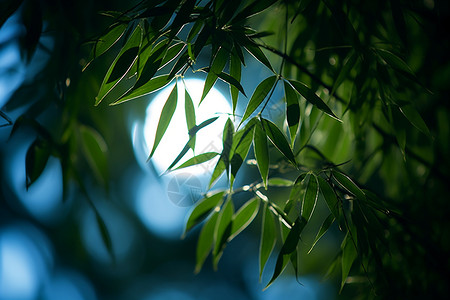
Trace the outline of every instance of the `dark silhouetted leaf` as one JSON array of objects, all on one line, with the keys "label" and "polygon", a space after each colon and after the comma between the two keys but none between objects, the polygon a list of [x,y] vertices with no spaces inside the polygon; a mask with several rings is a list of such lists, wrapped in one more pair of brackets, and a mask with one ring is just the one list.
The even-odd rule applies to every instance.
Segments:
[{"label": "dark silhouetted leaf", "polygon": [[97,224],[101,234],[102,240],[108,252],[114,261],[115,258],[113,250],[112,240],[105,223],[96,209],[94,209]]},{"label": "dark silhouetted leaf", "polygon": [[229,84],[230,84],[230,88],[232,86],[236,88],[245,96],[246,96],[245,92],[242,86],[239,81],[234,78],[228,74],[224,72],[222,72],[218,74],[218,77],[225,82]]},{"label": "dark silhouetted leaf", "polygon": [[286,103],[286,116],[290,134],[291,140],[291,144],[294,142],[299,124],[300,120],[300,108],[297,94],[290,84],[284,81],[284,87]]},{"label": "dark silhouetted leaf", "polygon": [[337,89],[342,83],[344,80],[349,78],[349,75],[351,71],[355,65],[357,61],[358,56],[356,52],[354,50],[350,51],[346,58],[345,58],[343,66],[338,75],[338,76],[335,81],[332,88],[331,95],[335,95],[334,94]]},{"label": "dark silhouetted leaf", "polygon": [[27,152],[25,164],[26,168],[26,184],[27,190],[30,185],[34,183],[40,176],[45,168],[50,155],[50,145],[42,140],[38,138],[32,143]]},{"label": "dark silhouetted leaf", "polygon": [[351,237],[349,233],[348,232],[345,238],[341,247],[342,249],[342,270],[341,291],[345,283],[347,278],[354,261],[357,257],[357,251],[355,247]]},{"label": "dark silhouetted leaf", "polygon": [[430,132],[426,124],[418,112],[412,105],[408,104],[409,105],[404,105],[400,107],[400,110],[404,116],[408,119],[411,124],[413,125],[423,133],[429,136],[431,136]]},{"label": "dark silhouetted leaf", "polygon": [[242,124],[257,108],[259,106],[269,93],[272,88],[273,88],[277,78],[276,76],[271,76],[262,81],[256,88],[250,99],[248,103],[242,119],[240,123]]},{"label": "dark silhouetted leaf", "polygon": [[232,148],[230,154],[230,165],[231,169],[230,180],[230,188],[233,185],[236,175],[247,155],[251,144],[253,139],[253,132],[256,119],[252,119],[252,120],[248,122],[246,126],[242,129],[236,132],[233,137],[233,143]]},{"label": "dark silhouetted leaf", "polygon": [[289,144],[286,139],[285,135],[281,132],[275,124],[270,121],[265,119],[261,119],[261,121],[263,128],[267,135],[267,136],[274,146],[293,164],[296,165],[296,162],[295,157]]},{"label": "dark silhouetted leaf", "polygon": [[234,23],[242,21],[255,15],[258,14],[269,7],[274,4],[278,0],[270,0],[266,1],[254,1],[247,6],[233,18],[232,22]]},{"label": "dark silhouetted leaf", "polygon": [[[241,81],[241,63],[238,55],[235,48],[234,48],[230,58],[230,76],[235,79],[238,83]],[[239,88],[235,85],[230,85],[230,90],[232,101],[232,107],[233,115],[235,114],[238,98]],[[242,88],[241,92],[245,95]]]},{"label": "dark silhouetted leaf", "polygon": [[222,191],[206,197],[197,203],[195,207],[190,214],[186,226],[184,235],[195,226],[204,220],[214,209],[222,204],[224,192]]},{"label": "dark silhouetted leaf", "polygon": [[141,26],[137,26],[130,37],[125,44],[111,65],[106,74],[104,78],[95,101],[95,105],[98,105],[125,76],[132,67],[137,58],[139,47],[141,43],[142,39],[142,30]]}]

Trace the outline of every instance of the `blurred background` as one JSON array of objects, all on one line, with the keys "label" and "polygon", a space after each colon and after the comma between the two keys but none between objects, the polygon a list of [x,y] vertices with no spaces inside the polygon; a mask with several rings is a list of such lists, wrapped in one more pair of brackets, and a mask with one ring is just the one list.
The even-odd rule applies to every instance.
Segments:
[{"label": "blurred background", "polygon": [[[85,72],[81,71],[90,52],[89,40],[99,35],[112,21],[100,11],[123,11],[133,6],[133,2],[115,1],[2,1],[5,11],[0,31],[0,300],[31,299],[137,299],[352,299],[362,295],[357,284],[366,280],[356,276],[350,279],[356,286],[347,287],[339,294],[340,272],[326,273],[339,251],[343,236],[337,227],[332,227],[311,253],[306,255],[328,209],[322,201],[318,203],[317,211],[303,235],[300,257],[301,273],[296,276],[290,268],[268,290],[262,291],[271,276],[277,256],[273,254],[260,282],[258,260],[261,216],[228,245],[216,272],[208,259],[199,274],[194,274],[196,245],[199,227],[182,238],[185,223],[194,203],[206,192],[214,163],[166,174],[162,174],[187,141],[183,111],[184,98],[180,96],[176,114],[166,137],[150,162],[147,158],[162,106],[174,84],[155,93],[121,105],[109,107],[106,101],[94,107],[94,100],[106,71],[114,58],[114,53],[106,54],[92,63]],[[406,129],[415,157],[405,163],[400,152],[387,142],[388,138],[367,134],[363,143],[377,149],[361,164],[350,162],[343,167],[357,174],[361,184],[391,198],[415,220],[410,233],[405,234],[400,227],[389,237],[404,242],[406,253],[392,257],[392,269],[386,271],[394,278],[399,267],[418,253],[425,256],[428,250],[423,243],[434,249],[434,257],[405,268],[411,282],[430,276],[417,290],[425,291],[433,281],[440,290],[444,276],[448,275],[449,227],[447,219],[449,148],[450,127],[448,94],[450,73],[448,33],[443,31],[448,9],[437,10],[434,1],[423,1],[422,6],[429,7],[429,16],[440,15],[438,24],[426,18],[423,32],[413,25],[411,53],[413,68],[434,94],[418,99],[418,106],[434,138],[432,142],[410,128]],[[354,142],[353,119],[343,115],[344,124],[339,124],[330,119],[322,119],[311,142],[322,150],[330,162],[343,163],[360,154],[361,143]],[[198,151],[221,151],[221,133],[231,108],[229,90],[223,82],[218,82],[196,114],[199,122],[214,116],[220,117],[209,129],[199,133]],[[319,74],[327,67],[334,74],[344,58],[339,53],[315,52],[310,50],[322,46],[290,41],[303,50],[298,59],[321,62],[309,68]],[[242,75],[244,88],[248,95],[271,73],[249,55]],[[285,105],[281,88],[276,90],[263,115],[283,128]],[[31,148],[50,159],[41,166],[43,173],[30,184],[26,174],[28,154]],[[188,89],[196,104],[199,100],[206,74],[189,71],[185,77],[185,86],[178,83],[178,89]],[[275,9],[254,19],[254,26],[276,30],[278,17],[285,11]],[[259,171],[250,163],[239,171],[236,186],[259,181]],[[290,193],[283,187],[274,187],[267,192],[270,198],[281,203]],[[281,167],[271,175],[295,180],[296,173]],[[310,107],[303,113],[311,119],[305,130],[311,130],[319,113]],[[414,233],[428,238],[416,249],[408,244]],[[237,206],[251,198],[243,192],[232,197]],[[294,37],[308,23],[299,17]],[[265,40],[270,44],[281,44],[280,36],[274,35]],[[103,221],[109,234],[111,251],[105,244]],[[317,155],[312,151],[304,156],[305,161],[317,161]],[[198,60],[199,67],[208,64],[209,52]],[[226,188],[226,178],[221,178],[213,189]],[[242,114],[246,101],[240,101],[236,112]],[[277,66],[281,60],[273,55],[268,57]],[[52,140],[61,142],[55,147],[45,144]],[[342,115],[344,106],[336,106],[338,116]],[[275,162],[279,156],[274,150],[271,155]]]}]

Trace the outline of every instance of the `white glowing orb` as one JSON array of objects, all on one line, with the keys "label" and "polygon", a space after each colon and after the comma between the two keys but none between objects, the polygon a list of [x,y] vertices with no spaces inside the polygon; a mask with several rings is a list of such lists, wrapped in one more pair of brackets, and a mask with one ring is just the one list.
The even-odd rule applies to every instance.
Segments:
[{"label": "white glowing orb", "polygon": [[[185,79],[184,82],[179,79],[177,84],[178,94],[177,107],[169,125],[151,160],[156,170],[160,174],[165,172],[182,150],[189,139],[188,130],[186,123],[185,110],[185,85],[193,101],[195,110],[197,125],[210,118],[215,117],[219,117],[216,121],[200,130],[197,134],[195,149],[195,155],[207,152],[216,152],[220,153],[222,150],[222,134],[224,125],[231,112],[231,108],[229,103],[219,90],[212,88],[200,105],[199,104],[203,90],[204,84],[204,80],[194,79]],[[175,84],[171,84],[159,92],[149,105],[146,112],[146,118],[142,129],[143,139],[143,152],[148,156],[153,146],[156,130],[159,122],[162,109]],[[212,172],[218,157],[206,163],[183,170],[184,172],[188,171],[192,174],[203,174]],[[194,156],[191,149],[177,165],[179,165]],[[136,125],[133,130],[133,138],[135,144],[139,138],[136,135],[137,131]],[[137,158],[144,161],[148,158],[141,155]]]}]

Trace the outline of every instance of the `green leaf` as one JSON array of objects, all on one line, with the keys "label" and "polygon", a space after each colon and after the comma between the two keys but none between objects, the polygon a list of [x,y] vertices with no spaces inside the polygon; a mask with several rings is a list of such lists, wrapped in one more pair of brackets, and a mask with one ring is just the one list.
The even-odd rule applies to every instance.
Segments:
[{"label": "green leaf", "polygon": [[263,209],[264,212],[262,222],[261,236],[259,254],[259,270],[260,270],[259,274],[260,281],[261,279],[262,273],[270,255],[275,247],[277,237],[276,236],[276,229],[274,220],[271,212],[268,208],[268,204],[266,202]]},{"label": "green leaf", "polygon": [[197,244],[196,253],[196,260],[195,273],[199,273],[208,255],[212,248],[214,241],[214,237],[215,229],[219,213],[215,210],[214,212],[204,225],[200,233]]},{"label": "green leaf", "polygon": [[320,190],[325,200],[330,211],[336,219],[339,218],[338,201],[337,197],[334,191],[330,185],[326,180],[319,176],[317,177],[320,189]]},{"label": "green leaf", "polygon": [[199,33],[202,28],[204,24],[204,20],[200,19],[198,19],[194,24],[189,32],[186,42],[190,43],[191,41],[192,43],[193,38]]},{"label": "green leaf", "polygon": [[50,148],[49,144],[38,138],[32,143],[27,152],[25,164],[26,168],[26,187],[27,189],[39,178],[46,166],[50,155]]},{"label": "green leaf", "polygon": [[393,53],[387,50],[383,49],[377,49],[377,54],[392,68],[410,75],[414,75],[413,71],[411,69],[405,61]]},{"label": "green leaf", "polygon": [[[196,118],[194,105],[191,97],[188,91],[185,86],[185,112],[186,122],[188,133],[196,124]],[[194,135],[192,138],[192,140],[190,143],[190,148],[195,151],[195,142],[196,140]]]},{"label": "green leaf", "polygon": [[206,152],[193,157],[175,169],[176,170],[200,164],[212,159],[213,158],[218,155],[220,154],[216,152]]},{"label": "green leaf", "polygon": [[[303,199],[306,188],[307,179],[305,182],[305,177],[309,174],[305,173],[301,173],[296,179],[292,186],[289,197],[288,201],[286,203],[283,211],[288,215],[291,213],[292,208],[297,208],[297,204],[299,205],[300,203]],[[300,209],[296,209],[294,212],[294,220],[295,218],[296,220],[300,213]]]},{"label": "green leaf", "polygon": [[110,105],[115,105],[120,104],[127,101],[132,100],[136,98],[144,96],[156,91],[164,87],[170,83],[169,77],[166,75],[159,75],[161,76],[156,76],[154,77],[149,81],[143,85],[136,89],[132,89],[123,96],[117,100],[113,103]]},{"label": "green leaf", "polygon": [[341,186],[359,199],[364,200],[366,200],[366,196],[364,192],[346,175],[337,171],[332,170],[332,173],[334,177]]},{"label": "green leaf", "polygon": [[284,81],[284,87],[286,103],[286,116],[290,134],[291,140],[291,145],[294,142],[299,124],[300,120],[300,108],[297,94],[290,84]]},{"label": "green leaf", "polygon": [[197,203],[195,207],[190,214],[190,215],[186,224],[185,232],[184,232],[183,236],[190,230],[195,226],[204,220],[216,207],[220,207],[222,203],[223,199],[224,191],[222,191],[206,197]]},{"label": "green leaf", "polygon": [[205,127],[209,125],[218,119],[220,117],[212,117],[202,122],[202,123],[191,128],[188,133],[189,133],[190,137],[191,136],[195,135],[198,131]]},{"label": "green leaf", "polygon": [[92,48],[90,56],[87,63],[83,68],[83,72],[87,68],[94,59],[100,56],[110,49],[114,45],[120,40],[128,26],[128,24],[124,23],[114,23],[108,31],[108,32],[95,41],[93,48]]},{"label": "green leaf", "polygon": [[80,126],[81,148],[86,159],[90,167],[99,181],[103,184],[107,184],[108,180],[108,166],[106,154],[108,149],[106,143],[103,138],[98,132],[93,129],[89,127],[84,126]]},{"label": "green leaf", "polygon": [[233,137],[233,143],[232,148],[230,154],[230,164],[231,168],[230,183],[230,187],[231,189],[238,171],[240,168],[243,162],[247,156],[249,149],[253,139],[254,122],[257,119],[252,119],[244,128],[236,132]]},{"label": "green leaf", "polygon": [[125,76],[132,67],[136,60],[138,55],[139,50],[142,40],[142,30],[141,26],[137,26],[113,62],[107,72],[104,78],[95,101],[95,105],[98,105],[111,91]]},{"label": "green leaf", "polygon": [[310,253],[318,241],[328,230],[332,224],[334,222],[335,218],[331,213],[324,221],[318,232],[310,249],[308,252],[308,254]]},{"label": "green leaf", "polygon": [[272,143],[290,162],[296,166],[296,162],[295,157],[289,144],[287,141],[285,136],[275,124],[268,120],[261,118],[261,122],[264,130],[266,132],[267,136]]},{"label": "green leaf", "polygon": [[299,94],[303,96],[306,100],[325,113],[331,117],[341,122],[341,121],[332,111],[322,99],[315,94],[315,92],[304,84],[300,82],[293,80],[289,80],[289,82]]},{"label": "green leaf", "polygon": [[158,124],[155,136],[153,147],[149,156],[149,160],[152,157],[164,134],[168,126],[175,111],[177,104],[178,95],[177,94],[177,83],[175,83],[173,88],[162,110]]},{"label": "green leaf", "polygon": [[229,52],[223,47],[221,47],[217,52],[212,62],[210,69],[206,78],[205,83],[200,102],[201,103],[209,92],[211,88],[212,88],[218,77],[218,74],[220,74],[224,68],[227,61],[229,57]]},{"label": "green leaf", "polygon": [[265,288],[266,289],[271,285],[278,276],[282,273],[290,259],[291,254],[297,249],[297,245],[300,239],[300,235],[302,231],[306,224],[306,222],[302,219],[298,218],[293,226],[290,230],[279,254],[277,260],[273,276]]},{"label": "green leaf", "polygon": [[319,191],[319,187],[317,181],[317,177],[312,173],[310,173],[303,181],[304,183],[307,179],[307,186],[306,184],[305,190],[302,201],[301,214],[302,218],[304,218],[307,222],[310,219],[315,208],[317,201]]},{"label": "green leaf", "polygon": [[268,179],[267,184],[268,186],[281,187],[289,187],[293,185],[295,183],[291,180],[290,180],[283,178],[273,177]]},{"label": "green leaf", "polygon": [[148,53],[140,53],[138,61],[138,77],[136,82],[133,88],[136,89],[142,86],[146,83],[153,78],[161,64],[162,58],[167,50],[168,46],[168,40],[166,39],[160,42]]},{"label": "green leaf", "polygon": [[254,151],[255,158],[265,187],[267,190],[267,183],[269,167],[269,154],[268,150],[267,137],[259,121],[255,127],[253,139]]},{"label": "green leaf", "polygon": [[405,117],[407,118],[410,123],[416,127],[420,131],[428,136],[431,136],[430,132],[426,124],[418,112],[412,105],[408,104],[406,105],[400,106],[400,110]]},{"label": "green leaf", "polygon": [[231,149],[233,144],[234,126],[232,120],[228,119],[224,127],[222,139],[223,141],[223,149],[219,160],[214,170],[210,180],[209,187],[210,188],[224,171],[227,170],[227,176],[228,172],[230,163],[230,157]]},{"label": "green leaf", "polygon": [[234,206],[231,198],[228,198],[222,208],[219,214],[215,229],[214,234],[215,245],[213,251],[213,265],[215,270],[217,269],[218,263],[222,255],[223,251],[230,236],[232,228],[232,219],[234,211]]},{"label": "green leaf", "polygon": [[357,257],[357,251],[352,240],[351,236],[348,232],[345,238],[341,247],[342,249],[342,270],[341,291],[345,283],[347,278],[354,261]]},{"label": "green leaf", "polygon": [[240,123],[242,124],[257,108],[262,102],[266,97],[272,88],[273,88],[277,78],[276,76],[271,76],[262,81],[256,88],[248,103],[242,119]]},{"label": "green leaf", "polygon": [[231,86],[235,88],[239,91],[245,96],[246,96],[245,92],[242,86],[239,81],[234,78],[228,74],[224,72],[220,72],[222,73],[217,74],[220,79],[227,83]]},{"label": "green leaf", "polygon": [[357,61],[358,57],[357,53],[352,49],[347,56],[344,61],[343,67],[342,68],[338,75],[338,76],[335,81],[332,88],[331,95],[334,95],[335,92],[345,79],[349,78],[349,75],[351,71],[355,65]]},{"label": "green leaf", "polygon": [[242,21],[255,15],[258,14],[269,7],[274,4],[278,0],[270,0],[266,1],[254,1],[247,6],[233,18],[232,22],[234,23]]},{"label": "green leaf", "polygon": [[213,173],[211,176],[208,188],[210,189],[216,182],[222,174],[226,169],[227,167],[224,161],[222,156],[221,156],[213,171]]},{"label": "green leaf", "polygon": [[249,224],[253,221],[257,214],[259,209],[260,204],[260,200],[258,197],[254,197],[245,203],[234,215],[232,220],[232,224],[231,233],[228,239],[230,241],[246,228],[247,228]]},{"label": "green leaf", "polygon": [[178,42],[180,43],[176,43],[168,48],[161,62],[161,64],[159,68],[159,70],[166,66],[168,64],[176,58],[182,52],[185,47],[185,44],[182,42]]},{"label": "green leaf", "polygon": [[[230,58],[230,76],[236,80],[238,82],[242,81],[241,80],[241,63],[238,55],[235,48],[234,48]],[[236,108],[238,99],[239,88],[235,85],[230,85],[230,90],[232,101],[233,116],[235,113]],[[245,94],[242,90],[241,92],[245,95]]]}]

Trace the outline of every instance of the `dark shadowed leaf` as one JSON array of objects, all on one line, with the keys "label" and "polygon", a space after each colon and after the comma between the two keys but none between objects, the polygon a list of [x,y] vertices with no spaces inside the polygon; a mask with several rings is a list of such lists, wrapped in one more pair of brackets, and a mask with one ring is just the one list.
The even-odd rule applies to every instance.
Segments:
[{"label": "dark shadowed leaf", "polygon": [[260,281],[261,279],[262,273],[269,257],[273,250],[275,246],[276,242],[276,228],[272,213],[268,208],[268,204],[265,203],[263,211],[263,215],[261,232],[261,236],[259,254],[259,270],[260,270],[259,274]]},{"label": "dark shadowed leaf", "polygon": [[184,235],[195,226],[204,220],[214,209],[222,204],[224,192],[222,191],[206,197],[197,203],[195,207],[190,214],[190,215],[186,224]]},{"label": "dark shadowed leaf", "polygon": [[244,115],[240,123],[242,123],[253,113],[266,97],[269,93],[272,88],[273,88],[277,78],[276,76],[271,76],[262,81],[256,88],[249,101],[245,110]]},{"label": "dark shadowed leaf", "polygon": [[141,26],[137,26],[113,62],[107,72],[104,78],[95,101],[95,105],[98,105],[125,76],[132,67],[137,58],[142,39],[142,30]]},{"label": "dark shadowed leaf", "polygon": [[199,236],[197,244],[196,253],[196,260],[195,273],[199,273],[208,255],[212,248],[214,241],[215,229],[219,213],[215,210],[211,217],[207,220],[202,229]]},{"label": "dark shadowed leaf", "polygon": [[255,45],[254,42],[249,40],[244,46],[250,54],[267,67],[272,71],[274,71],[269,61],[259,46]]},{"label": "dark shadowed leaf", "polygon": [[270,159],[269,161],[269,156],[267,138],[266,134],[263,129],[260,123],[258,121],[255,126],[254,134],[253,139],[254,152],[255,158],[265,187],[267,190],[267,183],[269,167]]},{"label": "dark shadowed leaf", "polygon": [[242,86],[239,81],[234,78],[228,74],[224,72],[222,72],[218,74],[218,76],[219,78],[230,85],[230,87],[234,87],[235,88],[239,91],[245,96],[246,96],[245,92]]},{"label": "dark shadowed leaf", "polygon": [[357,251],[352,240],[352,238],[348,232],[341,246],[342,252],[342,270],[341,291],[345,283],[347,278],[354,261],[357,257]]},{"label": "dark shadowed leaf", "polygon": [[177,83],[175,83],[173,88],[162,110],[156,131],[154,143],[150,154],[149,159],[153,156],[154,152],[159,144],[167,128],[176,109],[178,96],[177,91]]},{"label": "dark shadowed leaf", "polygon": [[241,232],[253,221],[257,214],[259,209],[260,203],[260,199],[257,197],[255,197],[245,203],[234,215],[232,220],[232,224],[231,233],[228,239],[230,241]]},{"label": "dark shadowed leaf", "polygon": [[231,169],[230,180],[230,187],[232,187],[235,178],[237,173],[241,166],[247,156],[250,147],[253,139],[253,132],[256,119],[253,119],[248,122],[244,128],[236,132],[233,137],[233,141],[232,148],[230,154],[230,165]]},{"label": "dark shadowed leaf", "polygon": [[339,121],[341,121],[331,110],[320,97],[317,96],[313,90],[304,84],[300,82],[293,80],[289,80],[289,82],[299,94],[303,96],[305,99],[316,107],[324,112],[331,117]]},{"label": "dark shadowed leaf", "polygon": [[366,196],[364,192],[346,175],[337,171],[332,170],[333,175],[339,184],[345,189],[351,193],[359,199],[364,200],[366,200]]},{"label": "dark shadowed leaf", "polygon": [[96,209],[94,209],[95,217],[96,215],[96,220],[102,239],[103,242],[108,252],[113,260],[115,259],[114,253],[113,250],[112,240],[105,223],[99,213]]},{"label": "dark shadowed leaf", "polygon": [[291,139],[291,145],[294,142],[299,124],[300,120],[300,108],[297,94],[290,84],[284,81],[284,87],[286,103],[286,117],[289,128],[290,135]]},{"label": "dark shadowed leaf", "polygon": [[183,42],[179,42],[169,47],[166,52],[161,62],[159,69],[163,68],[165,66],[175,59],[181,53],[185,47],[185,45]]},{"label": "dark shadowed leaf", "polygon": [[50,145],[42,140],[38,138],[32,143],[27,152],[25,164],[26,168],[26,186],[27,188],[37,180],[44,170],[50,155]]},{"label": "dark shadowed leaf", "polygon": [[335,219],[333,215],[331,213],[324,221],[318,232],[310,249],[308,252],[308,254],[310,253],[316,244],[319,240],[328,230],[334,221]]},{"label": "dark shadowed leaf", "polygon": [[214,234],[215,245],[213,251],[213,265],[214,269],[217,269],[218,263],[222,255],[228,239],[230,236],[232,228],[232,219],[234,211],[234,206],[231,198],[228,198],[222,208],[219,214],[215,229]]},{"label": "dark shadowed leaf", "polygon": [[[235,48],[234,48],[230,58],[230,76],[236,80],[238,82],[242,81],[241,80],[241,62]],[[233,116],[235,113],[237,103],[239,90],[237,86],[233,85],[230,85],[230,90],[232,101]],[[242,90],[241,92],[245,95],[245,94]]]},{"label": "dark shadowed leaf", "polygon": [[226,63],[228,60],[229,56],[229,52],[223,47],[221,47],[216,54],[212,62],[210,69],[206,78],[205,83],[200,102],[201,103],[209,92],[211,88],[212,88],[218,77],[218,74],[220,74],[224,68]]},{"label": "dark shadowed leaf", "polygon": [[426,124],[418,112],[413,106],[409,104],[410,105],[404,105],[400,107],[400,110],[403,114],[409,121],[409,122],[413,125],[423,133],[429,136],[431,136],[430,132]]},{"label": "dark shadowed leaf", "polygon": [[285,136],[275,124],[268,120],[262,118],[261,121],[263,128],[267,135],[267,136],[274,146],[293,164],[296,165],[295,157],[289,144]]},{"label": "dark shadowed leaf", "polygon": [[334,94],[337,89],[342,83],[344,80],[349,78],[349,75],[351,71],[355,65],[357,61],[358,56],[356,52],[352,49],[347,56],[344,61],[343,66],[338,75],[338,76],[333,84],[331,95],[335,95]]},{"label": "dark shadowed leaf", "polygon": [[269,7],[274,4],[278,0],[269,0],[267,1],[254,1],[247,6],[240,12],[234,17],[232,21],[233,23],[242,21],[255,15],[258,14]]},{"label": "dark shadowed leaf", "polygon": [[330,211],[336,219],[339,217],[338,199],[334,191],[330,185],[326,180],[319,176],[317,177],[318,181],[320,190],[325,200]]},{"label": "dark shadowed leaf", "polygon": [[319,187],[317,181],[317,176],[312,173],[311,173],[302,181],[306,183],[304,195],[302,201],[301,215],[307,222],[310,219],[315,208],[317,201],[319,191]]}]

